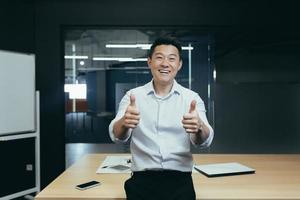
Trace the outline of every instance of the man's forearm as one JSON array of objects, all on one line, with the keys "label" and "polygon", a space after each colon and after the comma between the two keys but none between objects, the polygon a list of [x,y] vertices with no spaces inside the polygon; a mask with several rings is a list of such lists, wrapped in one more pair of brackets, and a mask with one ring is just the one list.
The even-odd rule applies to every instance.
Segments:
[{"label": "man's forearm", "polygon": [[209,128],[203,123],[202,128],[202,130],[198,129],[200,130],[195,134],[195,143],[197,144],[201,144],[206,141],[209,136],[210,132]]},{"label": "man's forearm", "polygon": [[113,126],[113,133],[115,137],[121,140],[126,138],[126,134],[128,130],[129,129],[125,127],[124,124],[124,117],[122,117],[122,118],[115,122]]}]

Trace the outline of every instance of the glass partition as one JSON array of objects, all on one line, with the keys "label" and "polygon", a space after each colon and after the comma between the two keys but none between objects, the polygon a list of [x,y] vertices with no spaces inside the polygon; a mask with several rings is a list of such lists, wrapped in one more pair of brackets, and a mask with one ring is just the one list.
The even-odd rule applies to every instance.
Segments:
[{"label": "glass partition", "polygon": [[111,143],[108,133],[108,125],[115,115],[118,107],[119,102],[127,90],[137,86],[142,85],[150,81],[152,77],[149,69],[147,65],[147,54],[151,44],[156,38],[163,35],[175,37],[181,41],[183,48],[183,67],[179,72],[176,79],[180,84],[197,92],[205,102],[209,121],[213,126],[213,103],[211,94],[213,79],[213,74],[211,64],[211,47],[212,41],[210,36],[198,30],[172,29],[151,28],[133,29],[89,29],[71,28],[65,30],[64,35],[65,86],[66,136],[66,142],[99,143]]}]

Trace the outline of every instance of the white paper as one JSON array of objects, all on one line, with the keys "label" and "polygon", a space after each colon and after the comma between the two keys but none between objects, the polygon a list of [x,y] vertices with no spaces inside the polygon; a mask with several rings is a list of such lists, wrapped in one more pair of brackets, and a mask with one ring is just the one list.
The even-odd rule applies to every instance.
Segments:
[{"label": "white paper", "polygon": [[96,173],[131,173],[131,156],[107,156],[103,162],[101,164],[97,170]]}]

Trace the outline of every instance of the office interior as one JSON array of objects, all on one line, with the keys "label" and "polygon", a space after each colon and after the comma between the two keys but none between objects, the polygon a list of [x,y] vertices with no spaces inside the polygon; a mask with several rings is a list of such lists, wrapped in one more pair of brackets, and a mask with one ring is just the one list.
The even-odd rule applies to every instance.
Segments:
[{"label": "office interior", "polygon": [[[205,102],[208,119],[215,131],[215,137],[211,146],[205,150],[192,149],[193,153],[248,154],[300,154],[300,44],[299,13],[296,1],[218,1],[190,0],[142,1],[134,0],[129,2],[117,0],[104,1],[90,0],[51,0],[15,0],[0,2],[0,49],[11,51],[36,54],[36,89],[40,91],[40,143],[41,189],[45,187],[59,175],[79,157],[88,152],[129,152],[129,147],[113,144],[108,135],[108,124],[115,114],[118,102],[127,89],[146,83],[151,80],[151,74],[146,64],[147,47],[108,47],[112,45],[149,44],[158,36],[163,35],[177,36],[186,48],[183,52],[184,68],[178,75],[178,82],[198,92]],[[0,152],[7,158],[16,157],[24,149],[28,149],[29,153],[33,151],[30,145],[31,141],[27,140],[23,142],[0,144]],[[65,90],[68,85],[84,88],[85,97],[75,98],[71,97],[71,93]],[[21,185],[32,184],[30,180],[19,178]],[[129,60],[115,59],[126,56]]]}]

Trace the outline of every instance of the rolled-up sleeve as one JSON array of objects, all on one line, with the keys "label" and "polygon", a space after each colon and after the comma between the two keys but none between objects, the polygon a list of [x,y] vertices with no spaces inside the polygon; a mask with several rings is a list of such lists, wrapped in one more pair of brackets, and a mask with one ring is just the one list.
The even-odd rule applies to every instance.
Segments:
[{"label": "rolled-up sleeve", "polygon": [[210,125],[207,119],[205,106],[203,101],[198,94],[195,98],[195,99],[197,103],[196,108],[200,118],[208,128],[209,130],[209,135],[207,139],[203,142],[201,144],[197,143],[196,139],[196,135],[194,134],[190,134],[190,138],[191,142],[195,147],[204,148],[209,147],[211,144],[213,140],[214,134],[213,128]]},{"label": "rolled-up sleeve", "polygon": [[114,123],[123,117],[125,113],[126,109],[128,106],[130,102],[130,91],[128,91],[124,96],[120,102],[119,105],[118,111],[115,118],[112,120],[109,126],[109,134],[112,141],[116,143],[127,143],[131,135],[132,129],[130,129],[127,131],[125,139],[120,139],[116,138],[113,132],[113,129]]}]

